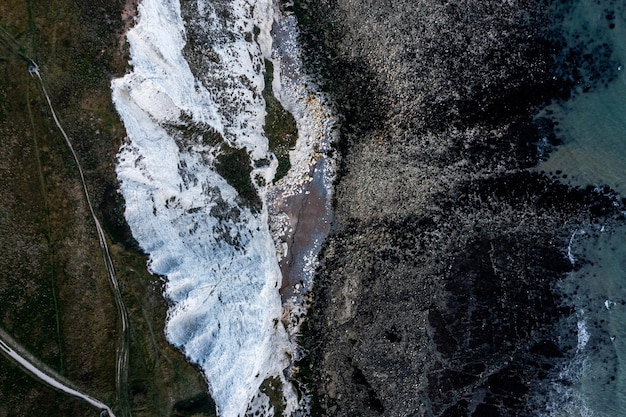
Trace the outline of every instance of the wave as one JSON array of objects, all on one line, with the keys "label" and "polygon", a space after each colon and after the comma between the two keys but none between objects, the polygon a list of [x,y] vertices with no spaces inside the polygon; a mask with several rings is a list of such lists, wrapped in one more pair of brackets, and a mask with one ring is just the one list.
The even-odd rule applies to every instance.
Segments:
[{"label": "wave", "polygon": [[568,416],[593,417],[597,415],[590,408],[584,395],[580,390],[580,380],[585,373],[589,365],[589,355],[587,347],[591,336],[588,329],[586,316],[584,310],[577,311],[576,330],[576,347],[572,357],[564,363],[561,369],[553,376],[548,384],[545,399],[545,406],[538,408],[538,414],[544,417],[563,417]]}]

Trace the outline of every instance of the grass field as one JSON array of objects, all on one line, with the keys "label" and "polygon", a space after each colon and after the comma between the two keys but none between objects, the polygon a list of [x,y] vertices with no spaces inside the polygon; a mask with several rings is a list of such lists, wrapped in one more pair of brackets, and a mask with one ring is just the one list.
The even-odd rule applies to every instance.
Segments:
[{"label": "grass field", "polygon": [[[75,164],[55,126],[37,82],[28,72],[29,58],[36,62],[48,87],[52,102],[78,154],[98,216],[106,228],[114,262],[131,321],[131,336],[129,380],[132,416],[211,415],[211,401],[205,401],[202,407],[183,407],[179,405],[204,396],[208,388],[199,371],[185,361],[183,356],[166,342],[163,331],[167,305],[162,296],[162,279],[147,274],[146,259],[133,243],[123,218],[123,202],[116,192],[115,157],[125,133],[111,102],[110,80],[126,71],[127,52],[121,41],[123,2],[53,0],[46,2],[7,0],[0,3],[0,139],[3,150],[0,154],[0,254],[0,325],[35,355],[87,393],[115,406],[115,348],[120,326],[93,223],[89,215]],[[43,415],[52,416],[89,415],[96,412],[80,402],[52,390],[33,379],[7,360],[0,358],[0,415]]]}]

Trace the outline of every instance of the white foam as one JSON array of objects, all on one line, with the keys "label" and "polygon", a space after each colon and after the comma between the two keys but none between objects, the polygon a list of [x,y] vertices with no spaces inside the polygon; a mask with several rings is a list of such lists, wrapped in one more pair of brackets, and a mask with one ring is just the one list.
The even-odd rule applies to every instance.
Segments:
[{"label": "white foam", "polygon": [[559,384],[554,384],[555,390],[551,395],[552,400],[547,403],[545,411],[539,415],[542,417],[599,417],[589,407],[582,394],[578,392],[574,389],[565,385]]},{"label": "white foam", "polygon": [[551,390],[547,393],[546,398],[547,402],[544,411],[539,414],[543,417],[563,417],[570,416],[591,417],[596,415],[589,406],[584,394],[580,390],[580,380],[584,376],[589,364],[589,358],[587,348],[590,338],[590,334],[588,330],[584,310],[577,311],[577,320],[576,324],[577,334],[577,343],[576,350],[572,359],[559,371],[558,376],[550,384]]},{"label": "white foam", "polygon": [[583,235],[587,233],[583,230],[576,230],[571,235],[567,249],[567,255],[570,262],[572,266],[575,266],[576,260],[572,248],[575,241],[575,238],[577,234]]},{"label": "white foam", "polygon": [[[287,353],[292,349],[280,320],[281,304],[278,289],[281,278],[274,247],[267,225],[267,209],[256,215],[238,203],[237,192],[212,169],[218,149],[204,143],[201,131],[184,140],[172,133],[168,126],[189,123],[202,123],[210,126],[234,146],[247,148],[253,159],[271,158],[263,132],[264,104],[261,95],[263,84],[260,64],[271,48],[269,34],[272,18],[271,2],[258,1],[253,6],[243,1],[233,1],[230,7],[232,20],[218,19],[211,3],[198,1],[198,19],[207,22],[197,28],[194,22],[183,22],[179,1],[142,0],[136,26],[128,32],[133,71],[112,83],[113,101],[126,127],[128,138],[120,150],[117,171],[126,205],[125,216],[137,241],[148,254],[150,272],[166,277],[165,295],[174,302],[168,316],[166,332],[169,341],[182,349],[190,360],[200,365],[206,376],[220,416],[243,416],[265,377],[273,375],[283,379],[282,371],[288,364]],[[205,36],[207,44],[220,58],[211,68],[194,69],[203,76],[196,77],[182,53],[187,38],[184,23],[194,27],[194,36]],[[275,160],[268,168],[259,168],[252,172],[271,180],[276,165]],[[245,33],[252,32],[255,25],[262,30],[256,42],[244,41]]]},{"label": "white foam", "polygon": [[[582,318],[577,321],[577,353],[582,353],[587,345],[589,341],[590,337],[587,327],[585,319]],[[582,317],[582,312],[580,316]]]}]

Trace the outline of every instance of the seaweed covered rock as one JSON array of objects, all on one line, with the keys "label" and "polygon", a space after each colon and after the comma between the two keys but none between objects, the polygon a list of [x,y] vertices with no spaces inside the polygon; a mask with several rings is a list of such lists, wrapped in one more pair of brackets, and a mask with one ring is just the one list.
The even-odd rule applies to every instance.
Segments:
[{"label": "seaweed covered rock", "polygon": [[295,4],[311,66],[319,69],[320,83],[333,95],[344,121],[339,145],[342,161],[335,197],[336,222],[322,257],[309,319],[309,338],[305,341],[315,374],[310,383],[322,414],[336,416],[453,416],[526,415],[540,382],[573,350],[575,334],[554,341],[555,323],[570,313],[552,289],[573,266],[566,253],[569,236],[578,226],[617,219],[622,204],[610,190],[571,188],[552,176],[527,171],[544,156],[535,144],[544,137],[556,145],[550,120],[534,120],[537,109],[555,99],[564,99],[612,79],[610,46],[601,39],[580,36],[578,43],[568,43],[558,30],[569,3],[470,1],[301,0]]}]

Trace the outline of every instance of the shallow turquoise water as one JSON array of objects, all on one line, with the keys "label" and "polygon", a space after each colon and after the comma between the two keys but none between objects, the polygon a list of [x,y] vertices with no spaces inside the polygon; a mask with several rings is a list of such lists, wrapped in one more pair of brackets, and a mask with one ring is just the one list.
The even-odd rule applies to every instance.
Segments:
[{"label": "shallow turquoise water", "polygon": [[[568,324],[577,335],[576,358],[561,371],[561,381],[556,380],[553,384],[548,408],[543,415],[556,416],[626,416],[626,225],[609,225],[597,224],[587,230],[573,228],[569,243],[571,260],[587,260],[586,264],[559,284],[559,289],[572,296],[568,302],[573,308],[573,316]],[[612,82],[576,96],[567,102],[548,107],[559,127],[558,138],[564,142],[537,169],[568,177],[562,180],[575,185],[608,185],[623,197],[626,197],[626,67],[626,16],[623,3],[604,0],[596,1],[578,0],[575,7],[569,12],[565,30],[570,37],[577,35],[605,41],[612,46],[617,76]],[[614,11],[614,19],[607,19],[607,10]]]},{"label": "shallow turquoise water", "polygon": [[559,122],[560,136],[565,143],[550,155],[549,159],[539,165],[539,169],[549,172],[561,171],[568,176],[569,181],[578,185],[608,185],[621,194],[626,196],[626,69],[620,71],[618,79],[610,83],[608,87],[584,94],[563,105],[555,106],[555,117]]},{"label": "shallow turquoise water", "polygon": [[563,383],[555,383],[552,401],[555,409],[546,414],[552,416],[626,416],[626,246],[624,242],[626,234],[626,227],[612,228],[602,225],[598,225],[586,230],[580,229],[573,232],[574,238],[571,244],[571,253],[577,260],[584,259],[588,261],[582,268],[570,274],[564,281],[559,284],[559,288],[572,297],[567,303],[573,307],[573,317],[566,323],[577,335],[576,357],[562,372]]},{"label": "shallow turquoise water", "polygon": [[[585,0],[576,0],[576,6],[568,14],[564,29],[567,33],[567,37],[593,40],[597,43],[607,42],[613,50],[613,59],[616,67],[606,70],[616,73],[616,79],[606,85],[600,85],[588,92],[576,96],[567,102],[550,105],[547,109],[554,113],[553,119],[559,123],[559,137],[564,143],[537,169],[549,172],[563,171],[572,183],[580,185],[595,184],[609,185],[622,194],[626,195],[626,17],[624,5],[614,1],[606,0],[593,1]],[[613,10],[614,18],[609,20],[606,13]],[[609,28],[611,24],[615,25],[614,29]]]}]

